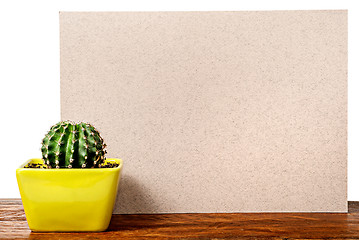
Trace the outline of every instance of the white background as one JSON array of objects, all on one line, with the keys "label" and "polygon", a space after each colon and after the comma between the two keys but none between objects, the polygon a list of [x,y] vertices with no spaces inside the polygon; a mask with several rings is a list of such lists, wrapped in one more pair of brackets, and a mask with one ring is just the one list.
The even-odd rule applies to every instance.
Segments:
[{"label": "white background", "polygon": [[272,0],[228,1],[197,1],[193,0],[171,1],[142,1],[134,0],[130,1],[84,0],[71,1],[67,0],[0,0],[0,107],[0,198],[16,198],[20,197],[16,183],[15,170],[19,165],[30,158],[41,157],[40,142],[51,125],[60,120],[60,86],[59,57],[59,11],[205,11],[262,10],[294,10],[327,9],[349,9],[349,76],[348,137],[348,200],[359,201],[359,161],[359,108],[357,104],[359,100],[359,47],[359,8],[355,6],[355,1],[344,0],[332,1],[328,0],[320,1],[307,0],[287,1]]}]

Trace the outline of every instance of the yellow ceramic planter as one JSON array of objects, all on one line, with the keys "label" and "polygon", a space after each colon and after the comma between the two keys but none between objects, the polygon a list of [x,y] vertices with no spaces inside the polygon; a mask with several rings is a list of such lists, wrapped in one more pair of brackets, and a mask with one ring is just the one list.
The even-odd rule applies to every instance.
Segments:
[{"label": "yellow ceramic planter", "polygon": [[35,163],[41,163],[42,159],[31,159],[19,168],[16,171],[17,180],[28,224],[31,230],[45,232],[61,232],[84,231],[103,231],[107,229],[111,218],[117,192],[120,176],[121,169],[123,164],[121,159],[107,159],[107,161],[116,162],[120,165],[116,168],[71,169],[48,169],[22,168],[30,162]]}]

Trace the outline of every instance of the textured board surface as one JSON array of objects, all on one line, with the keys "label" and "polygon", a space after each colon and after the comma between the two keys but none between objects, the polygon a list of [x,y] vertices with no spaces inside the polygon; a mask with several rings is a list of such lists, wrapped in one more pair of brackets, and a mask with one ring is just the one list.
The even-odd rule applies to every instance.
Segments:
[{"label": "textured board surface", "polygon": [[114,213],[247,212],[347,212],[347,10],[323,11],[198,12],[60,12],[61,63],[61,119],[91,122],[99,129],[108,146],[108,157],[121,157],[124,161],[123,175]]}]

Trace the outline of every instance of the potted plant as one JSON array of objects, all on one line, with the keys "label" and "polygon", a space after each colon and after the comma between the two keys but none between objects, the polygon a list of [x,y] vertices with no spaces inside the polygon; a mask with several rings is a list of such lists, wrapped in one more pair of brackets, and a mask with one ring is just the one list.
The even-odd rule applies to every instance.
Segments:
[{"label": "potted plant", "polygon": [[106,150],[104,142],[98,131],[91,124],[80,122],[62,121],[51,127],[41,143],[42,159],[31,159],[16,170],[16,176],[28,224],[32,231],[50,232],[73,231],[103,231],[107,229],[112,215],[122,167],[122,160],[113,158],[105,159]]}]

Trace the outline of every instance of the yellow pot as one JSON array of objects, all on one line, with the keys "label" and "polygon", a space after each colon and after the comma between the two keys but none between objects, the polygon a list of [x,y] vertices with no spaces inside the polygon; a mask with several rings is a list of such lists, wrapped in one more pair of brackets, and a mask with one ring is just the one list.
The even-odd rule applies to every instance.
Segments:
[{"label": "yellow pot", "polygon": [[48,169],[22,168],[29,163],[42,163],[42,159],[32,159],[28,161],[16,170],[16,174],[19,188],[27,220],[29,226],[32,231],[47,232],[102,231],[106,230],[110,222],[115,201],[123,163],[121,159],[113,159],[106,159],[106,161],[119,163],[118,167],[112,168],[72,169]]}]

